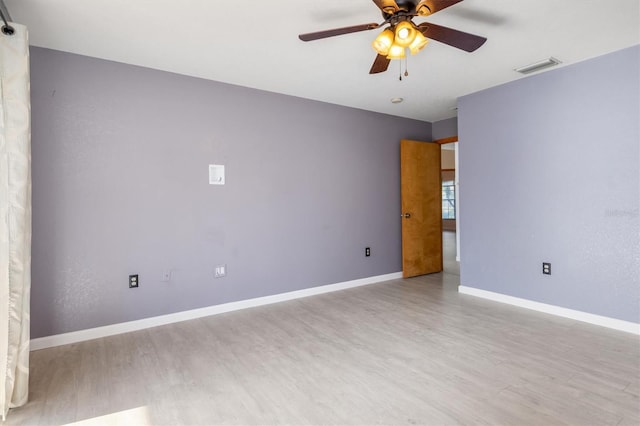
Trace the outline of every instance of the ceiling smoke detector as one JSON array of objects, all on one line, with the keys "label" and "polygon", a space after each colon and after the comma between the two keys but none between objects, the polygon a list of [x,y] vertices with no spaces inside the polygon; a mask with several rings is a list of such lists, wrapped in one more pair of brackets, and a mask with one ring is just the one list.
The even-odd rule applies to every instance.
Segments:
[{"label": "ceiling smoke detector", "polygon": [[542,70],[551,67],[555,66],[561,63],[558,59],[551,57],[522,67],[516,68],[514,70],[522,74],[528,74]]},{"label": "ceiling smoke detector", "polygon": [[391,103],[395,104],[399,104],[399,103],[403,102],[404,99],[401,97],[395,97],[391,99]]}]

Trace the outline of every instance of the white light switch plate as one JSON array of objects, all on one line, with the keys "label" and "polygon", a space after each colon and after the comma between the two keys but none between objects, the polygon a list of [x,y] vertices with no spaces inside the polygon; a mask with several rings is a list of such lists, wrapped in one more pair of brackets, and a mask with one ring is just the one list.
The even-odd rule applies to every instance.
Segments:
[{"label": "white light switch plate", "polygon": [[209,184],[214,185],[225,185],[225,165],[209,165]]}]

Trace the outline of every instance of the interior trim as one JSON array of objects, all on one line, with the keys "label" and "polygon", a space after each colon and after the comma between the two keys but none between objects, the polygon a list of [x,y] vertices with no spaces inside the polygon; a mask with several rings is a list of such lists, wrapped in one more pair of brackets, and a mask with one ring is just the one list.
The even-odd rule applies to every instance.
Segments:
[{"label": "interior trim", "polygon": [[458,142],[458,136],[451,136],[453,137],[441,138],[443,139],[434,140],[433,142],[441,145],[451,143]]},{"label": "interior trim", "polygon": [[630,333],[640,335],[640,324],[598,315],[533,301],[484,290],[460,285],[458,289],[459,293],[469,295],[516,306],[583,322]]},{"label": "interior trim", "polygon": [[317,295],[402,278],[402,272],[388,274],[359,279],[338,283],[309,288],[290,292],[233,302],[196,309],[127,322],[32,339],[30,343],[30,350],[32,351],[95,339],[189,320],[214,315],[255,307]]}]

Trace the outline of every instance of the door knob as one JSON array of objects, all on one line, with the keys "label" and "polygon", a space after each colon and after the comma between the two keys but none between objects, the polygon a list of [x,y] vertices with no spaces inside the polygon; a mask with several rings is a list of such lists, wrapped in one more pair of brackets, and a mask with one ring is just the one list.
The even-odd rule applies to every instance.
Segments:
[{"label": "door knob", "polygon": [[411,214],[410,213],[406,213],[400,216],[406,218],[407,218],[407,219],[411,217]]}]

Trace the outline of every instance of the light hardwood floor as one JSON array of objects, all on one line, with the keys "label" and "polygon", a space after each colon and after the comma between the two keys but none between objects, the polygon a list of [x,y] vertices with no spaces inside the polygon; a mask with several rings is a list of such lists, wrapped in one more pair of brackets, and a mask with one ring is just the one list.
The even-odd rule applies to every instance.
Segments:
[{"label": "light hardwood floor", "polygon": [[31,353],[31,402],[10,412],[6,425],[63,424],[67,423],[96,424],[212,425],[217,424],[364,424],[633,425],[640,425],[640,344],[637,336],[459,294],[457,275],[439,274],[393,281],[251,309]]},{"label": "light hardwood floor", "polygon": [[452,231],[443,231],[443,272],[453,274],[460,275],[460,263],[456,259],[456,249],[457,245],[456,238],[456,232]]}]

